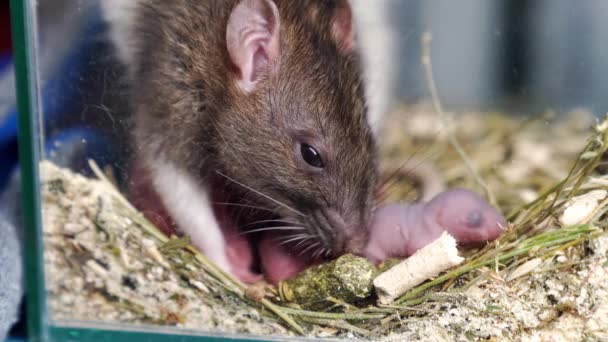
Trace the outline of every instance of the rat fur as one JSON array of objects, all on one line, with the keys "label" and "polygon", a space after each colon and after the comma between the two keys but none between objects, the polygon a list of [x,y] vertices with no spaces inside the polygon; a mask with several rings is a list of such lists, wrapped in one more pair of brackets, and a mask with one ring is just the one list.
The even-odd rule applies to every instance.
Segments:
[{"label": "rat fur", "polygon": [[[150,172],[153,186],[180,230],[189,235],[195,245],[222,268],[238,273],[227,251],[228,240],[213,205],[218,193],[238,205],[260,207],[290,231],[284,238],[300,239],[301,254],[335,256],[347,252],[362,254],[368,239],[367,227],[370,219],[377,176],[377,154],[374,132],[383,100],[371,100],[365,65],[371,60],[362,56],[350,2],[345,0],[222,0],[188,1],[143,0],[133,1],[107,0],[101,3],[119,57],[128,67],[128,80],[135,128],[136,156]],[[307,146],[321,157],[321,167],[311,165],[303,156]]]}]

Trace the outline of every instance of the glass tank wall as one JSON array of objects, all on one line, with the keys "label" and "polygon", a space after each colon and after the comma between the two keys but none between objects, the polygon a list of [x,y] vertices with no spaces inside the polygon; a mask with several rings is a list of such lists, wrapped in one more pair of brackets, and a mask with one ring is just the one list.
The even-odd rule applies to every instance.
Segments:
[{"label": "glass tank wall", "polygon": [[[22,159],[23,174],[40,180],[25,179],[25,197],[34,200],[24,210],[40,210],[41,223],[33,215],[27,224],[30,238],[28,256],[30,321],[43,338],[81,340],[141,337],[187,339],[201,336],[260,339],[293,337],[336,338],[428,337],[452,300],[432,296],[471,283],[483,273],[477,266],[426,291],[398,293],[391,305],[378,304],[373,280],[389,260],[406,258],[447,230],[458,241],[463,256],[488,255],[480,247],[502,238],[508,222],[519,225],[525,203],[533,203],[566,177],[608,108],[606,70],[608,4],[602,1],[524,1],[364,0],[291,3],[277,0],[174,2],[140,0],[141,8],[128,1],[38,0],[36,4],[13,1],[13,24],[16,47],[24,37],[26,58],[17,63],[22,116],[30,105],[30,122],[21,121],[23,156],[36,159],[33,169]],[[490,321],[479,318],[481,332],[455,320],[446,324],[449,334],[476,338],[514,336],[515,327],[505,334],[490,330]],[[412,203],[425,203],[452,188],[465,188],[478,197],[445,196],[445,220],[435,216],[431,204],[417,214]],[[476,210],[464,219],[469,226],[493,220],[481,235],[461,231],[460,212],[470,210],[469,199]],[[410,221],[378,216],[393,203],[402,203]],[[490,268],[509,271],[526,261],[520,254],[504,252],[511,256]],[[413,319],[431,330],[416,330]],[[425,226],[426,219],[438,221],[436,226]],[[393,234],[387,226],[403,229]]]}]

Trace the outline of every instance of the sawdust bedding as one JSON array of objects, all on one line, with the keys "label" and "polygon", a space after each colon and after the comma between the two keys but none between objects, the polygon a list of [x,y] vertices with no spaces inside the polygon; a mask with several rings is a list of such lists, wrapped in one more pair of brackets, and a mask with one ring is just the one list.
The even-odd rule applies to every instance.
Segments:
[{"label": "sawdust bedding", "polygon": [[[271,304],[263,305],[245,289],[218,275],[217,270],[184,248],[184,241],[177,239],[160,239],[116,193],[108,182],[84,177],[46,161],[41,164],[44,232],[44,261],[50,318],[61,324],[76,321],[102,321],[106,323],[171,326],[183,329],[232,335],[299,336],[297,330],[272,310],[279,308],[311,337],[385,340],[389,341],[420,340],[446,341],[499,340],[554,341],[608,340],[608,238],[603,220],[608,187],[608,179],[597,173],[581,175],[579,183],[562,183],[563,193],[553,193],[554,198],[562,199],[568,184],[575,184],[577,192],[540,222],[523,232],[530,238],[581,221],[589,228],[558,248],[546,249],[534,247],[507,260],[497,254],[495,262],[482,265],[420,293],[423,297],[415,297],[395,305],[358,308],[346,303],[338,303],[329,314],[304,311],[277,300],[270,289],[266,294]],[[462,113],[448,123],[437,118],[426,105],[403,108],[393,116],[385,132],[382,151],[384,164],[391,165],[410,157],[435,165],[448,186],[463,186],[483,193],[484,189],[472,176],[448,138],[451,134],[459,140],[470,161],[494,196],[500,209],[514,221],[523,220],[531,209],[521,206],[547,194],[551,187],[567,177],[579,155],[589,145],[590,137],[598,141],[605,135],[590,114],[580,111],[558,118],[548,113],[539,119],[516,118],[494,113]],[[395,182],[387,200],[413,199],[416,192],[409,182]],[[485,247],[498,249],[503,241]],[[599,141],[595,152],[604,149]]]}]

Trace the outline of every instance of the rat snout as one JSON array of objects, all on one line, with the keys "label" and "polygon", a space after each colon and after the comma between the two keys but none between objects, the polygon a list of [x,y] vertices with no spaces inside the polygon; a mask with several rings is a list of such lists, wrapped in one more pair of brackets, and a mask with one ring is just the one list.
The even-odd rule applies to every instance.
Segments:
[{"label": "rat snout", "polygon": [[[328,209],[323,212],[329,224],[329,228],[332,233],[331,245],[327,247],[331,249],[333,255],[337,257],[346,253],[350,253],[359,255],[363,252],[367,239],[367,230],[360,226],[359,220],[351,219],[345,219],[345,216],[333,209]],[[355,218],[356,214],[351,216]]]}]

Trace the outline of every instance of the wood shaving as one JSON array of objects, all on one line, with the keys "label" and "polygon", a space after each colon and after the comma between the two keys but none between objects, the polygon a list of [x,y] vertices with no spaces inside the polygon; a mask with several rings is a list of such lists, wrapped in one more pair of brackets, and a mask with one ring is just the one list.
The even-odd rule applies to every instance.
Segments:
[{"label": "wood shaving", "polygon": [[373,282],[380,303],[385,304],[389,304],[396,298],[402,295],[410,289],[426,280],[431,278],[448,269],[461,263],[465,259],[458,255],[458,251],[455,239],[445,231],[440,237],[431,243],[417,251],[407,259],[376,277]]},{"label": "wood shaving", "polygon": [[[142,241],[151,238],[123,210],[125,204],[117,205],[107,186],[44,162],[41,168],[44,230],[44,261],[50,322],[71,326],[99,322],[119,324],[126,330],[131,323],[148,327],[174,326],[176,335],[189,328],[188,333],[224,335],[230,337],[244,335],[284,341],[295,333],[262,309],[260,304],[236,295],[193,260],[167,252],[155,241],[154,246],[162,258],[146,249]],[[339,320],[292,315],[304,328],[309,337],[318,338],[358,340],[500,341],[504,340],[547,341],[608,341],[608,240],[604,213],[606,201],[601,201],[591,221],[603,234],[556,252],[552,258],[532,249],[529,255],[516,257],[511,264],[494,263],[455,278],[453,282],[435,287],[414,298],[418,302],[379,306],[365,302],[354,305],[337,302],[327,314],[343,315]],[[458,139],[485,181],[495,192],[499,206],[506,213],[515,212],[514,222],[525,216],[525,210],[518,211],[522,204],[530,202],[561,180],[555,178],[567,173],[586,144],[593,129],[606,130],[608,120],[594,127],[595,119],[572,114],[562,119],[533,120],[510,117],[495,113],[459,113],[449,128]],[[383,133],[382,163],[388,171],[411,157],[435,165],[449,187],[460,186],[481,191],[441,132],[442,126],[433,121],[436,116],[429,106],[417,104],[396,112],[387,118],[391,123]],[[546,164],[527,163],[524,157],[513,163],[515,144],[524,140],[531,142],[519,144],[534,148],[535,142],[543,145]],[[416,192],[406,179],[398,179],[388,190],[387,200],[411,200],[416,198]],[[608,176],[595,174],[581,184],[574,197],[596,190],[608,191]],[[540,234],[564,227],[559,218],[565,206],[535,224],[534,231]],[[512,272],[534,258],[546,260],[535,269],[506,282]],[[511,174],[503,171],[515,164],[522,170]],[[352,316],[371,315],[377,318],[348,319]],[[286,305],[271,296],[278,305]]]},{"label": "wood shaving", "polygon": [[561,223],[566,226],[579,224],[583,222],[590,214],[594,212],[602,200],[604,200],[608,195],[608,191],[604,190],[594,190],[583,195],[572,198],[566,205],[566,207],[560,219]]},{"label": "wood shaving", "polygon": [[147,235],[115,204],[113,196],[104,185],[98,181],[85,178],[45,161],[41,166],[45,252],[44,257],[48,299],[51,319],[56,322],[85,321],[101,321],[108,323],[159,324],[211,332],[229,332],[233,334],[279,335],[286,336],[293,334],[275,319],[255,313],[250,303],[229,295],[222,291],[200,266],[193,262],[186,263],[176,256],[162,255],[157,241]]},{"label": "wood shaving", "polygon": [[509,282],[525,275],[531,272],[532,272],[539,266],[543,263],[543,260],[539,258],[535,258],[528,261],[521,265],[511,272],[505,280],[507,282]]}]

